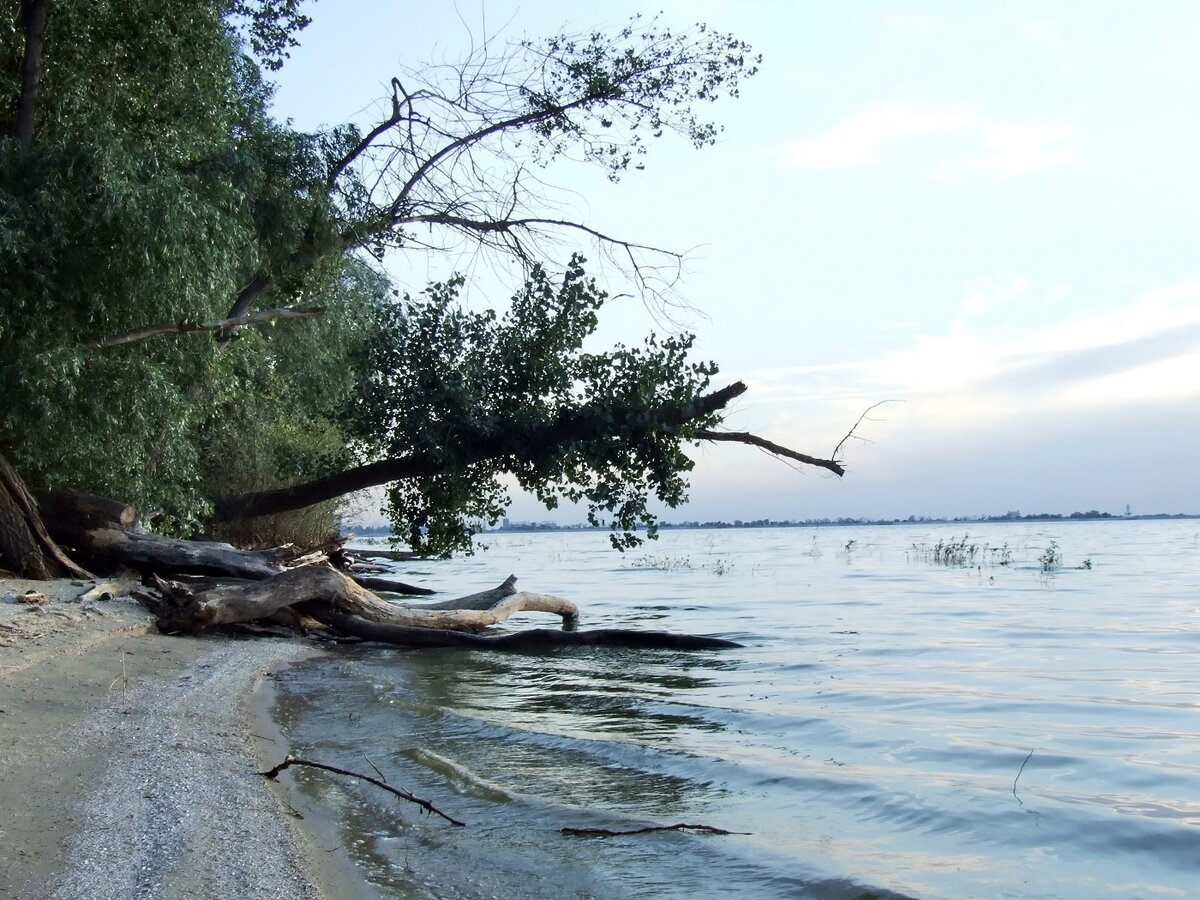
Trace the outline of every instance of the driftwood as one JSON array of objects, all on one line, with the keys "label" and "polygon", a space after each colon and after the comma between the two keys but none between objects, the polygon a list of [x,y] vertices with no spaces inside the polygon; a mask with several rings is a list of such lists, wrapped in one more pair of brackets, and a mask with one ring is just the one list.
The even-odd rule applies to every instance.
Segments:
[{"label": "driftwood", "polygon": [[302,766],[330,772],[365,781],[393,794],[398,797],[421,807],[429,813],[436,815],[459,827],[465,827],[466,823],[450,816],[439,809],[429,801],[418,797],[405,790],[393,787],[384,780],[319,762],[303,759],[288,755],[282,762],[266,772],[259,773],[264,777],[273,780],[283,771],[292,766]]},{"label": "driftwood", "polygon": [[399,580],[371,575],[363,575],[356,572],[350,572],[350,577],[361,586],[370,590],[413,596],[422,596],[436,594],[435,590],[423,587],[411,585]]},{"label": "driftwood", "polygon": [[[134,507],[83,494],[63,492],[40,497],[40,511],[55,538],[101,568],[135,570],[154,591],[136,594],[158,617],[158,628],[165,633],[194,633],[218,626],[253,625],[318,632],[406,647],[450,647],[535,652],[570,646],[597,646],[651,649],[705,650],[741,646],[733,642],[707,636],[610,629],[577,632],[578,609],[571,601],[552,595],[517,591],[515,575],[490,590],[420,606],[390,602],[373,593],[372,589],[412,595],[434,593],[428,589],[352,570],[363,564],[338,541],[305,555],[290,546],[250,552],[220,542],[179,540],[147,532],[139,526]],[[539,612],[559,616],[562,630],[538,629],[493,637],[476,634],[520,612]],[[132,575],[95,585],[81,594],[79,599],[99,599],[130,591]],[[340,572],[333,563],[351,570]]]},{"label": "driftwood", "polygon": [[97,583],[77,596],[76,601],[106,601],[116,597],[126,595],[140,582],[137,575],[127,572],[114,579]]},{"label": "driftwood", "polygon": [[351,616],[336,613],[331,616],[331,623],[337,631],[371,641],[413,648],[428,648],[439,647],[538,653],[569,646],[599,646],[638,649],[661,649],[694,650],[735,648],[743,646],[733,641],[700,635],[620,629],[597,629],[586,631],[534,629],[497,636],[484,636],[424,627],[408,627],[367,621]]},{"label": "driftwood", "polygon": [[560,828],[560,833],[575,836],[599,836],[604,837],[637,835],[649,833],[671,831],[691,831],[717,835],[748,835],[753,834],[748,832],[735,832],[704,824],[677,823],[672,825],[647,826],[634,829],[622,830],[614,830],[602,828],[588,828],[566,827]]},{"label": "driftwood", "polygon": [[[515,578],[508,579],[497,591],[507,587],[489,609],[463,608],[416,609],[382,600],[344,574],[326,566],[312,565],[291,569],[262,581],[208,580],[190,584],[151,577],[151,583],[162,596],[155,609],[161,629],[168,632],[194,632],[213,626],[270,618],[284,609],[292,609],[328,626],[334,613],[362,621],[402,626],[477,632],[523,610],[558,614],[566,624],[575,622],[579,611],[568,599],[515,591]],[[473,603],[477,595],[462,599]]]},{"label": "driftwood", "polygon": [[[740,647],[736,642],[708,636],[619,629],[574,630],[579,614],[574,604],[562,597],[517,591],[515,575],[491,590],[424,607],[413,607],[384,601],[342,573],[326,566],[314,565],[291,569],[263,581],[204,579],[192,582],[168,581],[152,576],[148,580],[158,593],[138,595],[158,616],[158,628],[167,633],[193,633],[214,627],[266,620],[307,631],[325,630],[338,635],[411,648],[445,647],[540,653],[562,647],[597,646],[645,649],[704,650]],[[535,629],[497,636],[474,634],[519,612],[544,612],[560,616],[563,630]]]},{"label": "driftwood", "polygon": [[227,543],[211,541],[186,541],[126,528],[104,526],[80,531],[71,543],[89,559],[136,569],[143,572],[167,572],[175,574],[220,575],[254,579],[270,578],[284,571],[274,550],[249,552],[240,550]]}]

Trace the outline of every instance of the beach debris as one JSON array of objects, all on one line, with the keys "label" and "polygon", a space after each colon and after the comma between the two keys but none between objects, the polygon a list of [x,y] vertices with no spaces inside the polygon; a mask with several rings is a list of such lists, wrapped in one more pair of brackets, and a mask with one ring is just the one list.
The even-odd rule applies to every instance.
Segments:
[{"label": "beach debris", "polygon": [[382,777],[378,778],[326,764],[293,756],[289,753],[282,762],[271,769],[258,774],[273,781],[280,773],[292,766],[302,766],[329,772],[364,781],[374,785],[402,799],[420,806],[428,813],[438,816],[457,827],[466,827],[466,823],[450,816],[425,799],[416,796],[406,790],[389,785]]},{"label": "beach debris", "polygon": [[672,825],[663,825],[647,826],[625,830],[614,830],[603,828],[588,828],[566,827],[560,828],[560,833],[573,836],[599,836],[604,837],[638,835],[648,833],[670,831],[697,832],[718,835],[749,835],[753,833],[731,831],[704,824],[677,823]]},{"label": "beach debris", "polygon": [[17,597],[17,602],[22,604],[33,605],[44,605],[52,602],[53,598],[44,593],[31,589],[22,594]]}]

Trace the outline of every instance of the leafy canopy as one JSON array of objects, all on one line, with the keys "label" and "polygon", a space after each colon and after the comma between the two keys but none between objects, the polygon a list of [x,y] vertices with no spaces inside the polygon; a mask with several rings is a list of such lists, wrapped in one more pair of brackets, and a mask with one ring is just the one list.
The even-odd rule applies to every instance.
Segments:
[{"label": "leafy canopy", "polygon": [[470,548],[471,522],[496,522],[509,500],[501,476],[507,473],[552,509],[562,499],[587,502],[589,522],[598,526],[607,517],[615,548],[638,544],[634,529],[643,524],[653,536],[656,524],[646,505],[651,496],[673,507],[687,498],[683,476],[693,465],[681,447],[697,429],[713,424],[706,416],[675,429],[655,427],[655,411],[666,405],[686,405],[704,392],[717,366],[687,360],[693,337],[648,337],[641,347],[618,346],[602,353],[585,352],[583,343],[595,331],[606,294],[584,271],[584,259],[576,254],[559,280],[537,265],[505,313],[467,310],[459,300],[462,278],[430,285],[422,295],[378,307],[359,368],[365,373],[352,404],[353,432],[370,458],[420,457],[437,459],[438,474],[399,481],[389,490],[389,513],[395,531],[420,551],[445,554]]}]

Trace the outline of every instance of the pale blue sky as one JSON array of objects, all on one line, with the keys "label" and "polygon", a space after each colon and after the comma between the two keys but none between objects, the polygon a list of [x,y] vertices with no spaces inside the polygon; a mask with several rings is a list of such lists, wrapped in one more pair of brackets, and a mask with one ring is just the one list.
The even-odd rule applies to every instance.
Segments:
[{"label": "pale blue sky", "polygon": [[[556,167],[553,180],[575,192],[574,211],[585,223],[637,241],[693,251],[681,296],[703,314],[690,318],[700,354],[721,363],[723,378],[751,386],[727,424],[824,456],[868,405],[894,399],[859,431],[873,442],[846,446],[847,478],[794,471],[747,447],[713,445],[700,451],[690,506],[668,518],[965,515],[1021,510],[1200,511],[1200,259],[1196,254],[1200,155],[1200,4],[1189,1],[924,3],[680,0],[644,8],[628,3],[323,1],[309,7],[315,21],[279,77],[277,112],[308,128],[367,115],[397,65],[456,59],[470,37],[501,28],[514,39],[623,23],[633,12],[661,9],[663,22],[682,27],[699,20],[751,42],[766,58],[739,100],[712,107],[727,130],[718,146],[701,151],[669,139],[651,151],[646,170],[613,187],[596,173]],[[616,303],[603,336],[628,341],[657,326],[636,300]],[[398,263],[414,289],[464,263],[443,258]],[[536,503],[517,501],[514,517],[545,518]]]}]

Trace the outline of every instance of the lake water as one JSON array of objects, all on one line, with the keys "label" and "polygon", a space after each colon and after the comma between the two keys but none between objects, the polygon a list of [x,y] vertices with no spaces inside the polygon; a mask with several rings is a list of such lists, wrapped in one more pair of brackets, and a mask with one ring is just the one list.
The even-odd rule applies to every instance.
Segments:
[{"label": "lake water", "polygon": [[[368,773],[376,765],[390,782],[429,799],[470,826],[457,829],[368,785],[304,771],[296,780],[324,810],[374,891],[385,897],[779,897],[1112,898],[1200,896],[1200,520],[673,531],[622,557],[596,532],[489,535],[490,549],[468,559],[396,564],[396,570],[455,596],[492,586],[513,571],[526,589],[570,597],[582,607],[582,627],[627,627],[717,634],[744,643],[744,649],[702,652],[573,650],[546,656],[361,648],[280,674],[277,716],[296,753]],[[560,835],[561,826],[619,829],[699,822],[746,835],[663,832],[616,838]],[[978,549],[971,565],[937,563],[933,547],[965,534]],[[510,628],[553,625],[546,616],[526,614],[509,621]],[[1062,563],[1047,573],[1039,562],[1054,540]]]}]

